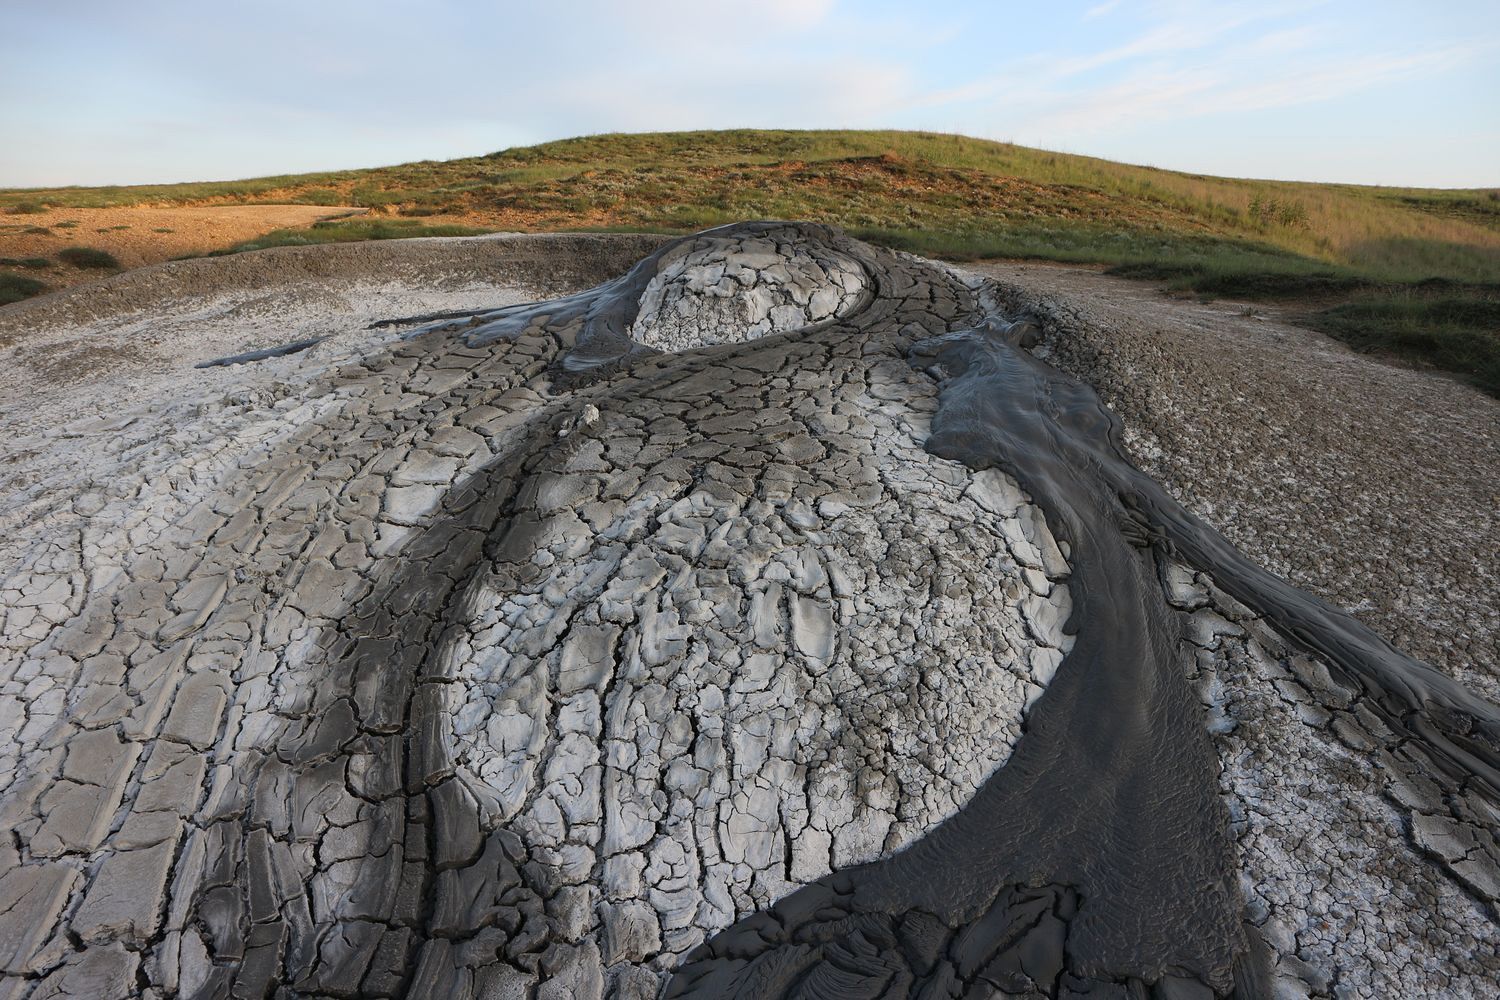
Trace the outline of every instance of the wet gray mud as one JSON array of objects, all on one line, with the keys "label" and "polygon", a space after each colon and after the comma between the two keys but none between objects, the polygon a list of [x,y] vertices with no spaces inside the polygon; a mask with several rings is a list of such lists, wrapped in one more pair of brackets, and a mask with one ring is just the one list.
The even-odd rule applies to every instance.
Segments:
[{"label": "wet gray mud", "polygon": [[[984,282],[808,224],[744,223],[668,243],[619,278],[553,302],[386,321],[411,328],[399,342],[327,376],[321,408],[243,482],[232,477],[179,539],[193,559],[145,550],[124,572],[153,586],[177,573],[170,614],[130,625],[151,592],[108,590],[38,634],[31,656],[83,664],[79,690],[3,795],[12,838],[0,860],[5,995],[440,997],[1197,997],[1486,995],[1497,982],[1500,711],[1334,610],[1256,568],[1126,461],[1117,423],[1089,388],[1030,356],[1026,318],[1003,315]],[[1329,773],[1289,790],[1245,762],[1274,745],[1302,748]],[[1291,890],[1275,858],[1323,835],[1380,852],[1380,863],[1299,856]],[[1300,829],[1288,793],[1337,812],[1324,830]],[[1346,915],[1323,894],[1377,900]]]},{"label": "wet gray mud", "polygon": [[196,363],[195,368],[222,367],[248,363],[282,357],[309,349],[322,342],[326,338],[311,338],[290,343],[208,360]]}]

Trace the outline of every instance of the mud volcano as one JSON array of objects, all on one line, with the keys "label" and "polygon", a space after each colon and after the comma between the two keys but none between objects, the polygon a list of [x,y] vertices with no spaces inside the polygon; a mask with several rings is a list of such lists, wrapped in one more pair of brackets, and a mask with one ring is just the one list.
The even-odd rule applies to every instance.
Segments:
[{"label": "mud volcano", "polygon": [[[1037,319],[1006,314],[993,285],[939,264],[872,248],[821,226],[753,222],[664,243],[612,281],[550,301],[478,309],[473,293],[424,299],[425,314],[387,313],[338,356],[327,331],[286,322],[288,348],[235,351],[180,378],[244,378],[246,388],[190,412],[150,407],[76,425],[70,434],[139,441],[116,456],[137,478],[52,502],[40,486],[10,540],[0,590],[4,842],[0,842],[0,996],[13,997],[1284,997],[1494,996],[1500,988],[1500,710],[1335,610],[1258,569],[1125,460],[1118,424],[1090,389],[1031,356]],[[619,274],[641,245],[573,240],[553,250]],[[180,307],[177,322],[231,322],[222,305]]]}]

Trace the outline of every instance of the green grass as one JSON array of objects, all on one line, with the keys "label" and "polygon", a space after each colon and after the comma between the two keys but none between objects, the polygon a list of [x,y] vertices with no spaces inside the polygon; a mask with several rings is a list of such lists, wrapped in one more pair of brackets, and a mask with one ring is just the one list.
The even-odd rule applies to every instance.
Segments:
[{"label": "green grass", "polygon": [[1210,264],[1188,265],[1138,261],[1109,268],[1111,274],[1163,282],[1169,289],[1196,293],[1207,298],[1226,297],[1307,305],[1302,322],[1348,343],[1358,351],[1387,354],[1457,373],[1490,394],[1500,396],[1500,282],[1482,283],[1436,278],[1410,282],[1377,279],[1345,269],[1302,263],[1263,268],[1219,260]]},{"label": "green grass", "polygon": [[220,255],[276,247],[419,237],[444,237],[481,235],[495,230],[485,228],[455,225],[425,225],[414,221],[396,220],[368,220],[363,218],[349,221],[327,220],[305,229],[280,229],[211,254]]},{"label": "green grass", "polygon": [[95,248],[76,246],[60,250],[56,255],[59,259],[76,267],[86,269],[112,269],[121,267],[118,261],[111,253]]},{"label": "green grass", "polygon": [[1460,294],[1403,289],[1360,298],[1321,311],[1310,317],[1310,324],[1360,350],[1384,352],[1466,375],[1477,386],[1500,397],[1500,287],[1489,293],[1475,290]]},{"label": "green grass", "polygon": [[0,272],[0,305],[16,302],[38,295],[48,290],[48,286],[42,282],[29,277],[8,272]]},{"label": "green grass", "polygon": [[913,131],[736,131],[587,136],[447,162],[426,161],[381,168],[194,184],[0,191],[0,207],[27,202],[86,207],[140,204],[348,203],[399,216],[461,215],[466,224],[529,230],[612,228],[684,231],[742,218],[803,218],[834,223],[847,229],[896,234],[919,250],[931,243],[1064,260],[1193,259],[1208,245],[1254,247],[1406,281],[1435,276],[1484,281],[1500,272],[1500,194],[1490,190],[1440,191],[1214,178],[955,136]]},{"label": "green grass", "polygon": [[[450,161],[208,183],[0,191],[0,210],[31,204],[71,207],[298,203],[366,207],[370,217],[272,233],[224,251],[336,241],[485,232],[499,229],[688,232],[749,217],[801,219],[837,224],[861,238],[926,255],[958,260],[1005,257],[1108,264],[1122,274],[1208,295],[1293,299],[1324,309],[1364,303],[1366,311],[1326,320],[1326,328],[1362,347],[1421,356],[1485,382],[1483,349],[1473,347],[1474,320],[1421,322],[1392,303],[1412,288],[1423,302],[1436,294],[1423,282],[1445,280],[1454,299],[1486,301],[1487,288],[1500,282],[1500,189],[1437,190],[1220,178],[1125,164],[958,136],[922,132],[733,130],[589,136]],[[1381,334],[1361,340],[1349,331],[1363,322]],[[457,225],[424,225],[416,220],[435,216]],[[1434,347],[1448,337],[1463,350]]]},{"label": "green grass", "polygon": [[[175,184],[90,187],[72,187],[45,189],[46,203],[56,207],[93,208],[120,207],[153,203],[178,204],[219,200],[253,203],[266,194],[277,191],[293,183],[300,184],[320,175],[287,175],[226,182],[200,182]],[[37,189],[21,189],[0,193],[0,204],[8,206],[25,199],[34,200],[42,192]]]}]

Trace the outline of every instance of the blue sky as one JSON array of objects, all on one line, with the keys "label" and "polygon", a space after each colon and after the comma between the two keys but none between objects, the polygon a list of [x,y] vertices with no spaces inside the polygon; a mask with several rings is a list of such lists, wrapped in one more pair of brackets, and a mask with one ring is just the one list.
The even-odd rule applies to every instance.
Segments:
[{"label": "blue sky", "polygon": [[158,1],[6,0],[0,55],[0,185],[134,183],[221,179],[481,154],[516,145],[596,132],[745,127],[891,127],[949,131],[1178,169],[1226,175],[1432,186],[1500,186],[1500,4],[1490,0],[1191,3],[1168,0],[889,3],[878,0],[560,0],[528,4],[451,0]]}]

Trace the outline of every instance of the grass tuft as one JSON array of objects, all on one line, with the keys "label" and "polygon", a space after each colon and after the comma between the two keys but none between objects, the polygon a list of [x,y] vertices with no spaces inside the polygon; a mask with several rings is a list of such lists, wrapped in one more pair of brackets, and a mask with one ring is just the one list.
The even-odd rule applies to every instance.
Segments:
[{"label": "grass tuft", "polygon": [[1458,295],[1449,293],[1425,296],[1400,289],[1330,307],[1312,316],[1310,325],[1352,345],[1356,350],[1385,352],[1467,375],[1478,387],[1500,397],[1500,290],[1487,294],[1480,290]]},{"label": "grass tuft", "polygon": [[16,302],[41,294],[48,290],[48,286],[42,282],[29,277],[8,272],[0,272],[0,306]]},{"label": "grass tuft", "polygon": [[421,237],[441,237],[482,235],[495,230],[461,225],[425,225],[416,221],[396,220],[371,220],[362,218],[348,221],[326,220],[306,229],[281,229],[210,254],[214,256],[278,247]]},{"label": "grass tuft", "polygon": [[82,269],[114,269],[120,267],[119,261],[111,254],[106,251],[95,248],[74,246],[58,251],[57,256],[60,260]]}]

